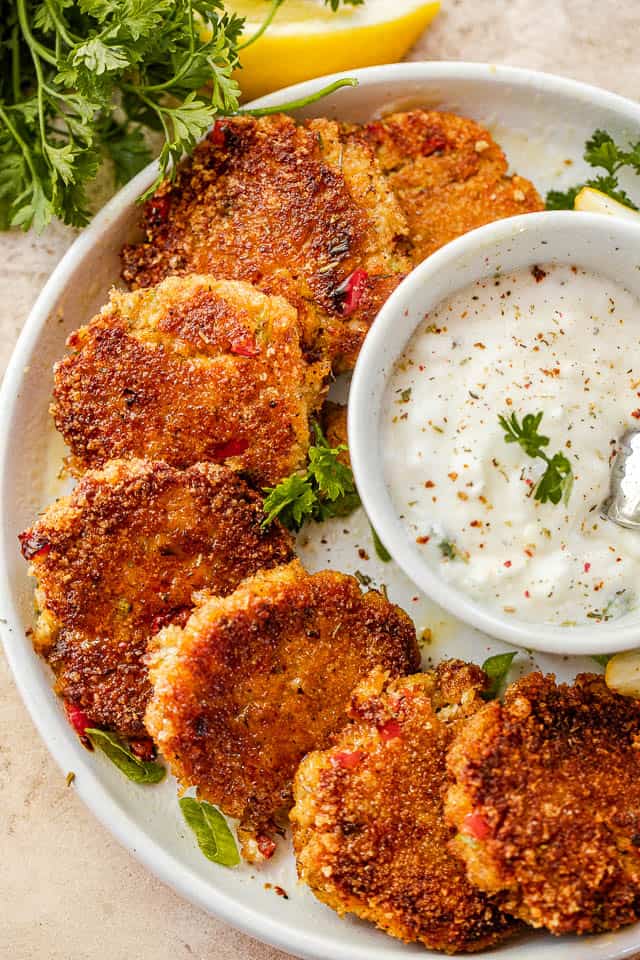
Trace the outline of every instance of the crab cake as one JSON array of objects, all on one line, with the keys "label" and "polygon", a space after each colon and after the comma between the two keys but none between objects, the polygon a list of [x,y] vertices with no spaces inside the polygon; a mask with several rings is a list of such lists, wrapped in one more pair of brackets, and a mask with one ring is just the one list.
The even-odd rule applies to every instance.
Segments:
[{"label": "crab cake", "polygon": [[416,110],[390,115],[383,119],[366,124],[363,128],[364,135],[375,150],[379,162],[408,220],[414,265],[451,240],[479,226],[502,218],[544,209],[543,201],[532,184],[522,176],[507,176],[507,161],[503,152],[487,130],[468,118],[435,111]]},{"label": "crab cake", "polygon": [[178,468],[202,461],[218,461],[247,474],[257,485],[272,485],[305,464],[309,440],[309,421],[321,404],[329,368],[326,363],[307,364],[302,354],[296,311],[280,297],[268,297],[247,283],[215,280],[206,276],[170,277],[158,286],[126,294],[113,290],[109,302],[90,323],[68,337],[72,353],[56,365],[52,412],[57,426],[71,449],[70,467],[76,474],[114,458],[143,457],[163,460]]},{"label": "crab cake", "polygon": [[294,783],[295,805],[291,813],[299,875],[320,899],[341,914],[350,913],[373,922],[393,937],[450,953],[476,951],[503,940],[518,926],[466,880],[463,866],[447,848],[453,832],[444,822],[444,799],[447,787],[446,752],[457,729],[484,703],[479,696],[488,679],[480,668],[457,661],[443,662],[435,672],[391,680],[381,668],[374,671],[353,693],[349,724],[335,737],[331,748],[309,754],[300,765]]},{"label": "crab cake", "polygon": [[353,366],[361,341],[382,303],[411,266],[402,246],[408,226],[395,196],[380,171],[369,144],[351,140],[336,122],[314,121],[304,127],[283,114],[260,118],[238,117],[217,121],[208,136],[181,165],[173,182],[166,181],[144,207],[143,222],[144,242],[123,248],[123,278],[132,287],[153,285],[168,275],[200,272],[252,282],[267,292],[281,294],[297,308],[302,319],[308,352],[329,356],[338,370]]},{"label": "crab cake", "polygon": [[419,661],[414,626],[407,615],[376,592],[362,593],[354,577],[331,571],[310,574],[297,562],[249,578],[227,599],[205,595],[184,627],[170,626],[154,639],[149,667],[154,691],[146,715],[146,724],[182,786],[198,786],[198,796],[218,805],[224,813],[239,819],[244,856],[253,861],[273,852],[272,834],[277,815],[291,806],[291,781],[301,758],[311,749],[326,746],[332,733],[342,726],[352,688],[378,663],[395,676],[416,668]]},{"label": "crab cake", "polygon": [[453,848],[466,863],[468,878],[481,889],[498,895],[504,909],[536,927],[545,927],[555,934],[587,933],[614,929],[640,919],[640,702],[610,692],[601,676],[581,674],[572,686],[556,685],[554,677],[534,673],[510,685],[503,704],[491,701],[462,728],[449,754],[449,768],[456,782],[449,792],[446,815],[459,832]]},{"label": "crab cake", "polygon": [[158,461],[112,461],[101,471],[90,471],[81,479],[69,497],[58,500],[20,537],[22,552],[38,582],[36,596],[39,614],[33,636],[35,648],[48,660],[56,675],[56,690],[65,701],[83,711],[93,725],[111,728],[128,737],[144,734],[143,716],[150,689],[144,658],[149,637],[165,624],[189,615],[192,592],[206,586],[222,594],[231,592],[243,578],[264,567],[287,562],[293,556],[289,535],[278,525],[262,531],[262,499],[228,468],[213,464],[198,464],[182,472]]}]

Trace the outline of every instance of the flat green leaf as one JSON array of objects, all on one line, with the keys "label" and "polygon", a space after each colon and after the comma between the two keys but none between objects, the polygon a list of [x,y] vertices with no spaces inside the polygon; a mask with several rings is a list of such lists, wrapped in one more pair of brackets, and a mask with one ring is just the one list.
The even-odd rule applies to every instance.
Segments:
[{"label": "flat green leaf", "polygon": [[376,553],[379,559],[384,562],[389,562],[392,558],[390,554],[380,539],[374,527],[370,524],[371,533]]},{"label": "flat green leaf", "polygon": [[518,653],[514,651],[512,652],[494,655],[490,657],[482,664],[482,668],[489,678],[489,685],[482,695],[484,699],[494,699],[498,694],[503,684],[510,669],[513,660]]},{"label": "flat green leaf", "polygon": [[165,767],[155,761],[143,761],[136,757],[113,733],[103,730],[87,728],[86,732],[92,744],[103,752],[108,758],[127,778],[136,783],[143,784],[154,784],[162,781],[166,773]]},{"label": "flat green leaf", "polygon": [[591,659],[593,660],[601,666],[606,668],[609,661],[613,655],[601,654],[603,655],[592,655]]},{"label": "flat green leaf", "polygon": [[236,844],[230,829],[224,817],[216,807],[206,801],[188,797],[178,800],[184,819],[195,835],[199,848],[205,857],[211,861],[229,867],[236,866],[240,861]]}]

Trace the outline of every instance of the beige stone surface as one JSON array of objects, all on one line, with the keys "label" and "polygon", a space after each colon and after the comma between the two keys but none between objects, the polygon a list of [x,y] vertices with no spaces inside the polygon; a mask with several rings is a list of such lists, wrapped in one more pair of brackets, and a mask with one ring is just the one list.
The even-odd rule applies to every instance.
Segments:
[{"label": "beige stone surface", "polygon": [[[64,781],[37,735],[15,689],[4,660],[0,659],[0,836],[3,868],[0,872],[0,940],[2,957],[21,960],[174,960],[196,958],[218,960],[276,960],[286,955],[256,942],[185,903],[146,872],[90,815]],[[443,13],[412,53],[412,59],[462,59],[513,64],[551,71],[582,79],[633,97],[640,91],[640,70],[637,52],[640,39],[640,0],[537,0],[443,0]],[[40,238],[18,234],[0,235],[0,365],[4,369],[17,334],[48,274],[73,238],[73,231],[57,226]]]}]

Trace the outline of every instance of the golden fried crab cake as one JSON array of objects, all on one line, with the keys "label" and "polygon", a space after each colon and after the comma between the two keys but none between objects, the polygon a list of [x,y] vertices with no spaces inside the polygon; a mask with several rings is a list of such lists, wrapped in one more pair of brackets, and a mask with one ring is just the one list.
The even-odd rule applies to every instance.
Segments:
[{"label": "golden fried crab cake", "polygon": [[254,576],[225,599],[205,594],[184,627],[171,626],[160,632],[154,641],[149,667],[154,691],[146,715],[146,724],[182,786],[197,786],[198,796],[218,805],[224,813],[239,819],[244,856],[252,861],[273,853],[274,818],[291,806],[291,781],[301,758],[310,750],[327,745],[330,736],[343,725],[351,690],[378,663],[395,676],[417,668],[419,661],[414,627],[407,615],[374,590],[363,595],[355,578],[329,570],[309,575],[298,561]]},{"label": "golden fried crab cake", "polygon": [[144,241],[122,249],[123,278],[132,287],[153,285],[168,275],[196,272],[249,281],[269,293],[281,294],[298,309],[303,323],[307,350],[329,355],[337,369],[352,367],[362,339],[385,298],[411,266],[401,247],[407,223],[366,142],[341,142],[342,128],[329,121],[315,121],[309,126],[300,126],[283,114],[261,118],[237,117],[217,121],[209,135],[181,165],[173,182],[166,181],[144,207],[143,221]]},{"label": "golden fried crab cake", "polygon": [[371,144],[408,221],[414,266],[450,240],[479,226],[502,218],[544,209],[543,201],[530,181],[517,175],[508,176],[506,156],[488,131],[470,119],[437,111],[414,110],[406,113],[397,113],[364,125],[363,133]]},{"label": "golden fried crab cake", "polygon": [[491,701],[462,728],[449,753],[449,769],[455,781],[448,794],[447,817],[459,832],[452,846],[466,864],[469,880],[481,889],[498,895],[503,909],[537,927],[545,927],[555,934],[595,932],[614,929],[640,919],[640,702],[610,692],[601,676],[581,674],[572,686],[555,683],[555,677],[534,672],[509,686],[503,704]]},{"label": "golden fried crab cake", "polygon": [[456,731],[482,704],[479,693],[486,684],[486,676],[478,667],[451,660],[440,665],[435,672],[391,680],[383,670],[377,669],[354,691],[350,711],[351,722],[335,737],[331,748],[311,753],[300,764],[294,783],[294,805],[291,815],[299,876],[323,902],[342,914],[351,913],[373,922],[390,935],[448,953],[477,951],[505,939],[517,926],[466,880],[463,866],[447,847],[453,832],[444,821],[444,799],[447,787],[446,753]]},{"label": "golden fried crab cake", "polygon": [[262,531],[262,499],[227,467],[204,463],[181,471],[160,462],[134,460],[109,462],[102,471],[88,471],[69,496],[56,501],[20,538],[22,551],[38,581],[36,595],[39,614],[33,636],[35,648],[48,660],[56,675],[56,691],[97,726],[109,727],[124,735],[138,736],[144,733],[143,716],[150,690],[144,659],[149,637],[172,620],[186,618],[192,606],[192,592],[206,586],[222,594],[231,592],[242,579],[260,569],[289,561],[293,555],[289,535],[278,525]]},{"label": "golden fried crab cake", "polygon": [[248,284],[194,275],[168,278],[157,286],[129,293],[114,291],[102,311],[86,326],[70,335],[67,343],[73,352],[55,366],[53,417],[71,450],[70,467],[77,473],[119,457],[145,457],[164,460],[177,468],[212,459],[245,473],[259,486],[273,485],[305,463],[310,436],[309,420],[320,406],[329,369],[326,363],[307,364],[302,354],[296,311],[281,298],[267,296]]}]

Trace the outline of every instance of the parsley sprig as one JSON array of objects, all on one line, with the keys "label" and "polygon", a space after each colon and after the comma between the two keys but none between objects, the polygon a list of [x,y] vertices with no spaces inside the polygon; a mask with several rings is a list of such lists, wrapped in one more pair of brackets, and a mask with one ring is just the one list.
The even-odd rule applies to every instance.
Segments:
[{"label": "parsley sprig", "polygon": [[616,144],[610,134],[602,130],[596,130],[585,144],[584,159],[592,167],[602,169],[605,173],[589,179],[565,191],[552,190],[547,193],[546,200],[547,209],[573,209],[576,197],[582,188],[586,186],[599,190],[613,199],[634,209],[639,209],[618,182],[618,172],[626,167],[640,175],[640,140],[631,143],[626,150]]},{"label": "parsley sprig", "polygon": [[[174,163],[206,133],[216,116],[237,113],[241,89],[232,75],[240,63],[241,34],[245,20],[226,10],[219,0],[0,0],[0,228],[14,226],[41,231],[53,217],[79,227],[90,219],[86,189],[105,157],[111,159],[116,184],[125,183],[152,159],[149,132],[160,134],[160,179],[170,172]],[[281,0],[267,14],[270,21]],[[340,0],[325,0],[335,9]],[[354,5],[362,0],[341,0]],[[329,91],[319,91],[312,100]]]},{"label": "parsley sprig", "polygon": [[265,518],[262,525],[267,528],[277,517],[286,528],[298,531],[307,520],[322,521],[331,517],[348,516],[360,503],[351,468],[339,459],[340,454],[347,452],[348,448],[343,443],[334,448],[329,445],[319,425],[314,423],[315,444],[309,448],[307,469],[303,472],[294,473],[274,487],[265,489],[266,497],[264,503]]},{"label": "parsley sprig", "polygon": [[535,414],[526,414],[520,423],[515,413],[500,415],[497,419],[505,432],[504,439],[507,443],[518,443],[529,457],[542,459],[547,466],[533,493],[534,498],[542,503],[550,502],[557,505],[561,500],[566,504],[570,497],[573,484],[573,475],[571,463],[563,453],[557,452],[550,458],[544,450],[549,444],[549,438],[537,432],[543,417],[542,411]]}]

